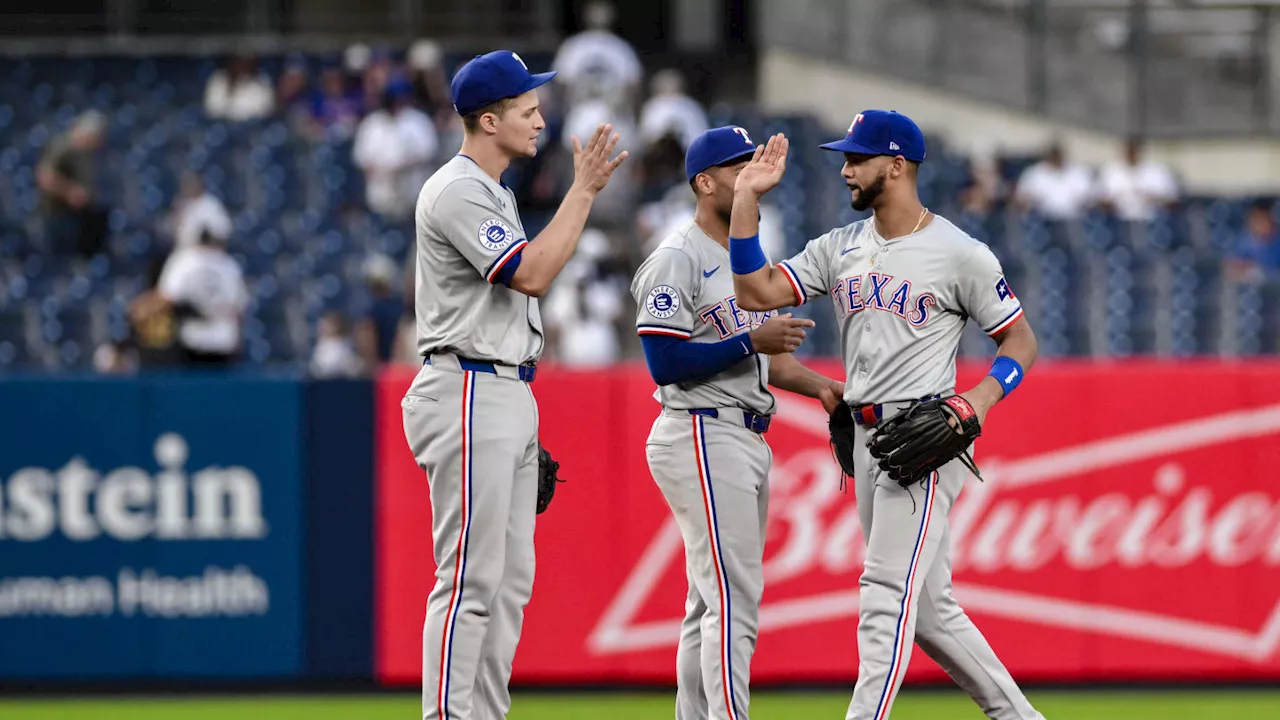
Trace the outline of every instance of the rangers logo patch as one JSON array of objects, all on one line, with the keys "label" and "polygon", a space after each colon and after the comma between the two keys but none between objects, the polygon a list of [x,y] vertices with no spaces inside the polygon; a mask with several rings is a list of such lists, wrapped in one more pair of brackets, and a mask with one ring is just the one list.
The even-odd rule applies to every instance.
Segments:
[{"label": "rangers logo patch", "polygon": [[478,232],[478,238],[482,245],[490,250],[496,251],[505,248],[514,239],[514,234],[509,226],[503,220],[496,218],[491,218],[480,224]]},{"label": "rangers logo patch", "polygon": [[666,285],[660,285],[653,288],[649,293],[646,300],[646,310],[653,316],[660,319],[667,319],[673,316],[679,309],[680,305],[677,292],[673,287]]}]

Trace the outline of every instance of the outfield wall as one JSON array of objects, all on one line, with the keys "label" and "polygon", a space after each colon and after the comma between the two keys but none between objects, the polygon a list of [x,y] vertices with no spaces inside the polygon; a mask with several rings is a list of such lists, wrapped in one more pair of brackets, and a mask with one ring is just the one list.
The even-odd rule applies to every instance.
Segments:
[{"label": "outfield wall", "polygon": [[[0,680],[376,679],[387,686],[413,686],[420,671],[421,618],[432,571],[425,479],[405,447],[398,402],[414,370],[391,369],[374,382],[313,383],[290,378],[181,376],[126,380],[10,378],[0,386]],[[976,453],[987,482],[969,481],[950,517],[956,594],[1019,679],[1043,682],[1280,680],[1280,493],[1272,469],[1280,465],[1280,362],[1128,361],[1102,364],[1047,362],[990,419]],[[643,442],[656,411],[652,384],[639,365],[592,373],[545,368],[533,387],[541,405],[541,439],[560,458],[566,483],[538,525],[538,574],[514,677],[522,684],[672,683],[677,626],[685,594],[680,539],[644,464]],[[761,634],[752,670],[755,683],[851,683],[856,671],[857,584],[863,549],[851,492],[842,494],[825,441],[825,417],[813,401],[784,397],[768,439],[775,454]],[[921,651],[913,654],[908,677],[913,683],[946,679]],[[960,384],[973,382],[982,368],[965,366]]]}]

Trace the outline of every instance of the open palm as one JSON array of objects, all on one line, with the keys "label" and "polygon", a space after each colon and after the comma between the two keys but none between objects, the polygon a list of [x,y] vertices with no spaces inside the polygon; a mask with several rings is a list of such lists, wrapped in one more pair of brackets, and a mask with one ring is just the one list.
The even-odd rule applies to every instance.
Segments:
[{"label": "open palm", "polygon": [[780,133],[770,137],[766,144],[757,147],[753,156],[737,177],[735,190],[751,192],[756,195],[762,195],[778,185],[786,169],[786,159],[789,143],[785,135]]}]

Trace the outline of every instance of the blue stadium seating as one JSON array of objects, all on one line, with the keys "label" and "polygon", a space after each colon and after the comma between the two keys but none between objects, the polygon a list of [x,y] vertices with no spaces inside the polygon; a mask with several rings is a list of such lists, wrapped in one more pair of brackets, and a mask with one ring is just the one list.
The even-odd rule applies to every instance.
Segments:
[{"label": "blue stadium seating", "polygon": [[[128,337],[127,303],[144,288],[147,266],[170,242],[161,224],[183,172],[194,171],[231,209],[236,232],[230,248],[248,277],[253,299],[245,326],[245,352],[250,363],[304,363],[319,315],[328,310],[352,311],[365,301],[359,266],[367,253],[377,250],[403,262],[412,250],[412,224],[393,225],[363,210],[363,178],[351,162],[351,141],[312,143],[295,135],[283,119],[228,124],[202,116],[203,83],[216,66],[214,59],[182,57],[38,58],[0,60],[0,370],[19,367],[70,368],[87,367],[98,344]],[[1280,293],[1274,285],[1236,287],[1225,281],[1220,260],[1241,230],[1247,198],[1189,198],[1145,227],[1132,227],[1097,212],[1069,227],[999,208],[985,214],[962,211],[956,199],[971,178],[966,160],[931,138],[930,160],[921,169],[921,193],[926,204],[993,248],[1035,322],[1044,354],[1105,356],[1275,353],[1280,342]],[[105,201],[112,207],[108,253],[91,261],[68,261],[45,253],[38,221],[34,167],[45,145],[84,108],[106,110],[111,120],[101,170],[116,173],[102,184]],[[829,229],[866,216],[849,208],[847,190],[837,175],[842,159],[817,147],[840,133],[805,115],[766,116],[752,109],[713,107],[712,124],[741,123],[759,135],[787,132],[793,151],[786,179],[768,199],[781,213],[791,252]],[[805,352],[832,353],[838,339],[827,322],[814,333]],[[1001,172],[1014,179],[1031,158],[1005,158]],[[282,58],[262,58],[263,69],[277,68]],[[827,317],[821,306],[803,310]]]}]

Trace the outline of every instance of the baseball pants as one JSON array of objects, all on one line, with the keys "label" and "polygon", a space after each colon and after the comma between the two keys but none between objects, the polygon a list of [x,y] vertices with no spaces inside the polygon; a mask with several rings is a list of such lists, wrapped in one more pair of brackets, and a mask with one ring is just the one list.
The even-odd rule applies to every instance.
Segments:
[{"label": "baseball pants", "polygon": [[677,521],[684,543],[688,589],[677,654],[677,720],[748,720],[750,664],[758,636],[758,612],[763,590],[763,556],[769,492],[768,474],[773,454],[762,436],[742,426],[740,413],[722,410],[720,419],[690,414],[686,411],[664,409],[654,424],[645,447],[650,471]]},{"label": "baseball pants", "polygon": [[429,483],[436,579],[428,598],[423,633],[423,720],[499,720],[510,710],[509,681],[525,608],[531,596],[535,567],[534,540],[537,488],[537,408],[529,386],[515,377],[463,370],[447,356],[435,355],[416,377],[402,402],[406,438]]},{"label": "baseball pants", "polygon": [[[854,458],[856,500],[866,547],[864,570],[860,580],[860,615],[858,629],[859,670],[847,720],[887,720],[908,665],[914,641],[968,693],[988,717],[998,720],[1044,720],[1033,708],[986,640],[953,597],[948,513],[970,471],[958,459],[942,467],[931,480],[905,490],[880,469],[867,448],[869,429],[858,425]],[[886,404],[882,415],[888,418],[905,404]]]}]

